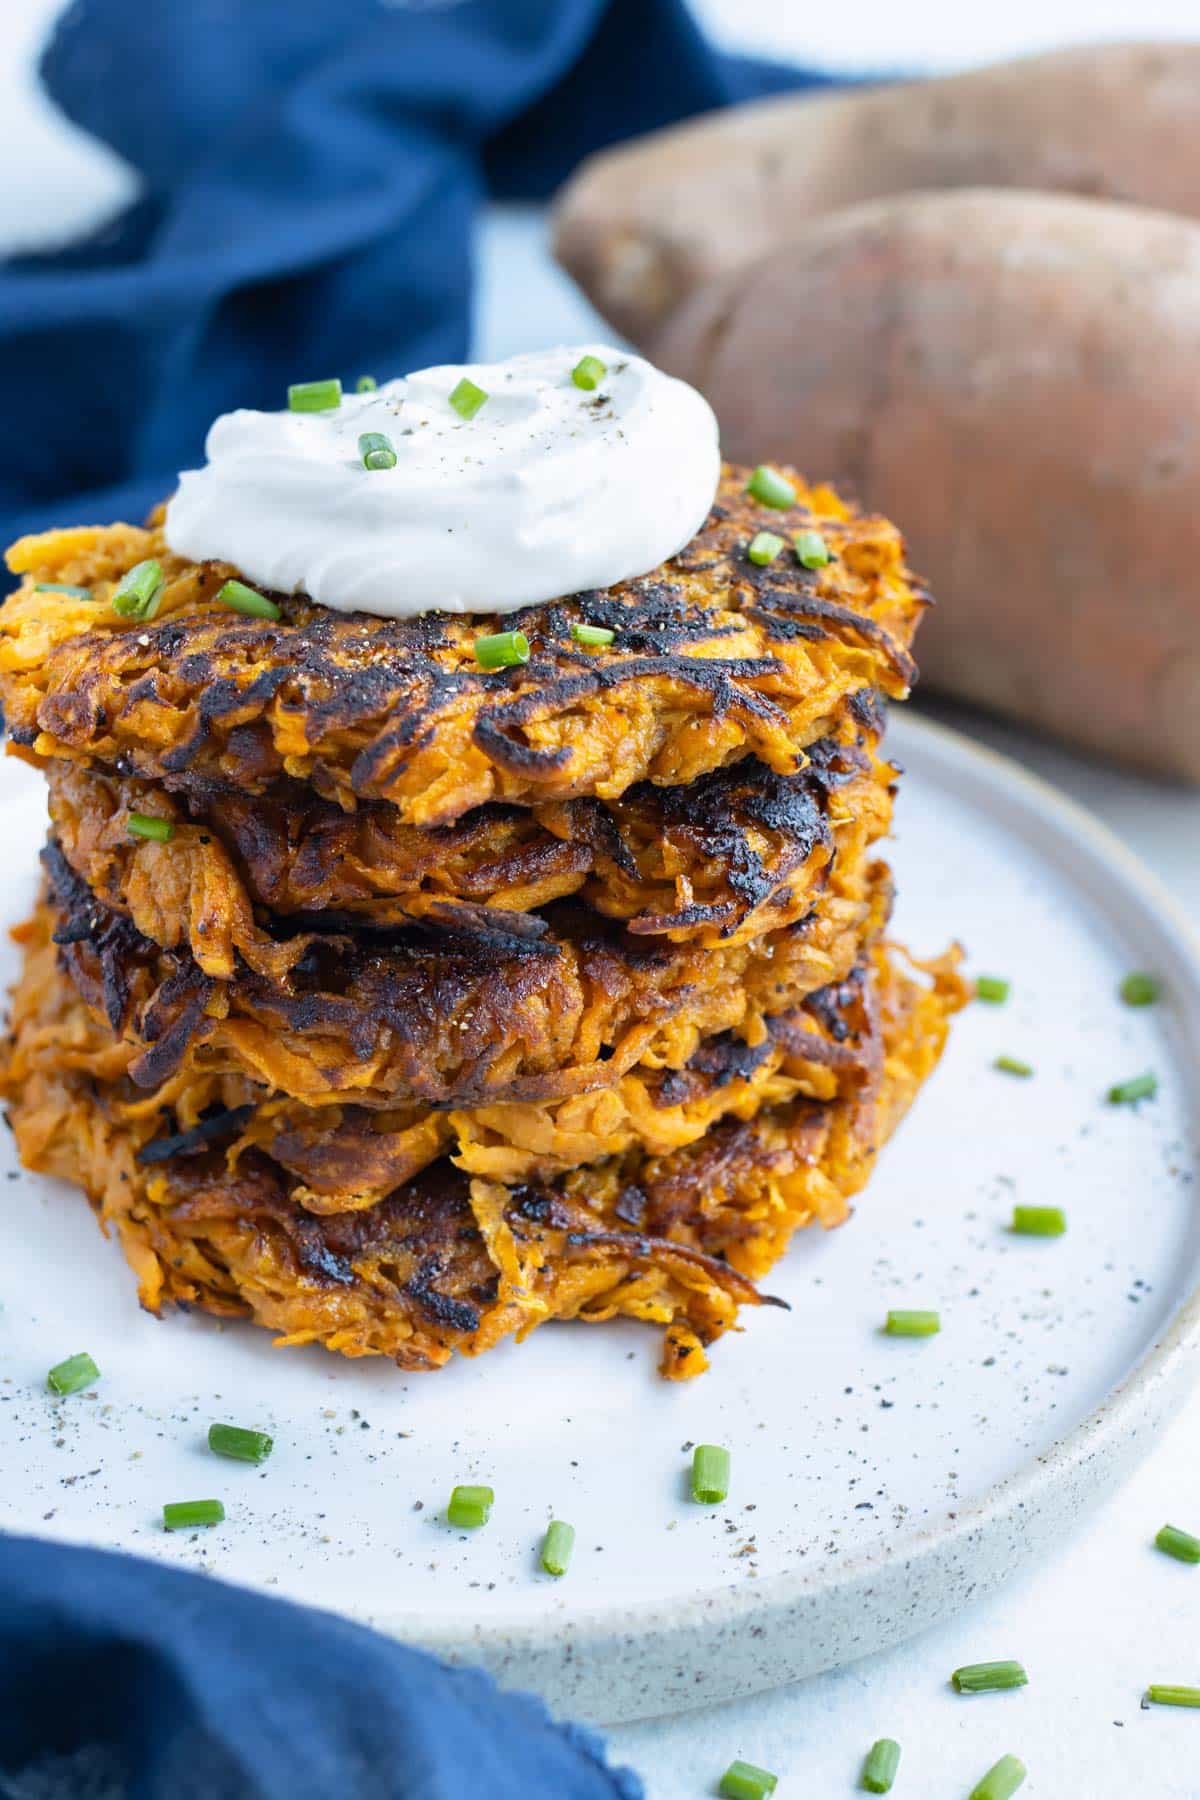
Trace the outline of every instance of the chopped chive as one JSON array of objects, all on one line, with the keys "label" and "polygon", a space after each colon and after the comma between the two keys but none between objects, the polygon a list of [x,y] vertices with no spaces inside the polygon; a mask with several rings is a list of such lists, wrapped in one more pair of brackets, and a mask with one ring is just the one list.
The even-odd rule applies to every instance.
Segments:
[{"label": "chopped chive", "polygon": [[1003,1004],[1007,1001],[1010,991],[1010,981],[1004,978],[982,975],[975,979],[975,995],[978,1000],[991,1004]]},{"label": "chopped chive", "polygon": [[1000,1759],[984,1776],[971,1792],[970,1800],[1010,1800],[1025,1781],[1027,1774],[1026,1766],[1015,1755],[1007,1754]]},{"label": "chopped chive", "polygon": [[1008,1055],[1001,1055],[994,1058],[993,1069],[1023,1079],[1031,1078],[1034,1074],[1033,1066],[1021,1060]]},{"label": "chopped chive", "polygon": [[754,470],[747,485],[746,492],[762,504],[777,509],[784,509],[794,504],[796,499],[795,486],[776,470],[766,465],[759,465]]},{"label": "chopped chive", "polygon": [[481,637],[474,642],[474,654],[479,665],[487,671],[527,663],[530,657],[530,646],[524,634],[518,631],[506,631]]},{"label": "chopped chive", "polygon": [[1054,1206],[1018,1205],[1014,1205],[1011,1230],[1016,1234],[1051,1237],[1063,1235],[1068,1227],[1064,1209]]},{"label": "chopped chive", "polygon": [[570,634],[573,640],[579,644],[591,647],[603,647],[611,644],[615,638],[615,630],[583,623],[574,623],[571,627]]},{"label": "chopped chive", "polygon": [[272,1436],[258,1430],[242,1428],[222,1423],[213,1423],[208,1429],[208,1446],[214,1453],[231,1459],[257,1464],[264,1462],[271,1454],[273,1447]]},{"label": "chopped chive", "polygon": [[453,1526],[464,1529],[477,1529],[487,1523],[494,1500],[494,1490],[487,1486],[462,1485],[454,1487],[447,1509],[447,1520]]},{"label": "chopped chive", "polygon": [[765,1796],[775,1793],[778,1783],[778,1776],[755,1765],[736,1759],[729,1766],[721,1777],[717,1792],[726,1800],[765,1800]]},{"label": "chopped chive", "polygon": [[757,566],[768,566],[784,548],[784,540],[776,534],[764,530],[757,533],[748,545],[746,553],[749,560]]},{"label": "chopped chive", "polygon": [[924,1337],[939,1334],[941,1327],[940,1312],[933,1310],[900,1310],[888,1310],[884,1331],[886,1335],[901,1337]]},{"label": "chopped chive", "polygon": [[593,355],[585,355],[572,370],[572,380],[575,386],[584,391],[594,391],[607,372],[607,365]]},{"label": "chopped chive", "polygon": [[144,620],[153,618],[158,610],[163,584],[161,564],[156,559],[147,559],[137,564],[122,577],[110,600],[111,608],[120,615]]},{"label": "chopped chive", "polygon": [[691,1477],[691,1493],[693,1501],[703,1504],[717,1504],[726,1500],[729,1489],[731,1460],[729,1451],[722,1447],[702,1444],[695,1447]]},{"label": "chopped chive", "polygon": [[951,1678],[955,1690],[961,1694],[969,1694],[1010,1689],[1026,1685],[1029,1680],[1024,1667],[1016,1660],[1002,1660],[964,1666],[954,1671]]},{"label": "chopped chive", "polygon": [[342,400],[342,387],[340,379],[334,378],[325,380],[293,384],[288,387],[288,406],[290,410],[300,412],[318,412],[338,409]]},{"label": "chopped chive", "polygon": [[449,403],[453,410],[463,419],[467,421],[473,419],[489,398],[489,394],[468,378],[463,376],[449,395]]},{"label": "chopped chive", "polygon": [[1155,1538],[1155,1545],[1161,1551],[1177,1560],[1191,1564],[1200,1564],[1200,1538],[1168,1524],[1162,1527]]},{"label": "chopped chive", "polygon": [[127,829],[130,835],[163,843],[169,842],[174,835],[174,826],[171,821],[161,818],[132,811],[127,818]]},{"label": "chopped chive", "polygon": [[58,593],[75,599],[91,600],[93,596],[89,588],[67,584],[40,582],[34,584],[34,591]]},{"label": "chopped chive", "polygon": [[358,448],[364,467],[369,470],[389,469],[395,466],[397,462],[396,452],[390,440],[385,434],[377,432],[369,432],[358,435]]},{"label": "chopped chive", "polygon": [[835,559],[822,534],[812,530],[803,530],[794,535],[794,546],[797,559],[803,567],[812,570],[825,566]]},{"label": "chopped chive", "polygon": [[225,582],[215,595],[217,604],[247,616],[279,621],[282,616],[281,608],[274,602],[246,584],[236,579],[230,579]]},{"label": "chopped chive", "polygon": [[864,1764],[861,1786],[866,1791],[878,1794],[885,1794],[891,1791],[900,1761],[900,1746],[894,1739],[882,1738],[874,1744]]},{"label": "chopped chive", "polygon": [[1160,997],[1161,990],[1159,980],[1147,972],[1130,972],[1122,981],[1119,988],[1119,994],[1122,1001],[1129,1006],[1144,1006],[1154,1004]]},{"label": "chopped chive", "polygon": [[1142,1075],[1124,1082],[1116,1084],[1108,1090],[1107,1099],[1110,1105],[1132,1104],[1144,1099],[1154,1098],[1157,1091],[1157,1076],[1150,1071]]},{"label": "chopped chive", "polygon": [[100,1371],[89,1353],[76,1353],[50,1369],[47,1378],[47,1387],[60,1397],[67,1396],[91,1385],[100,1379]]},{"label": "chopped chive", "polygon": [[163,1527],[168,1530],[175,1530],[201,1526],[210,1526],[223,1522],[226,1516],[222,1501],[211,1499],[163,1504]]},{"label": "chopped chive", "polygon": [[541,1551],[541,1565],[546,1572],[560,1578],[567,1572],[575,1541],[575,1528],[569,1524],[558,1520],[552,1520],[547,1529]]},{"label": "chopped chive", "polygon": [[377,391],[378,385],[376,378],[369,374],[363,374],[356,381],[356,392],[360,394]]},{"label": "chopped chive", "polygon": [[1146,1691],[1145,1700],[1152,1704],[1193,1708],[1200,1707],[1200,1688],[1174,1685],[1151,1684]]}]

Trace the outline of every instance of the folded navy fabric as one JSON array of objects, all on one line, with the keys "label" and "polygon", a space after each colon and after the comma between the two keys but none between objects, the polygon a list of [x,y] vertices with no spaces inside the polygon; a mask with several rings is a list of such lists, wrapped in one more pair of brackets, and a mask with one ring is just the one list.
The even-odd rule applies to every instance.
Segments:
[{"label": "folded navy fabric", "polygon": [[588,150],[728,101],[825,78],[720,56],[706,44],[680,0],[204,0],[75,0],[42,58],[45,87],[64,112],[135,166],[143,185],[135,205],[85,243],[0,264],[0,381],[12,427],[0,445],[0,530],[7,536],[51,523],[136,518],[171,490],[178,470],[199,460],[210,419],[236,406],[278,407],[291,381],[369,371],[383,377],[467,354],[472,228],[483,197],[546,195]]},{"label": "folded navy fabric", "polygon": [[536,1699],[501,1694],[483,1673],[450,1667],[335,1617],[135,1558],[0,1536],[0,1796],[10,1800],[251,1800],[506,1800],[640,1800],[644,1789],[631,1772],[609,1770],[597,1740],[579,1728],[555,1725]]}]

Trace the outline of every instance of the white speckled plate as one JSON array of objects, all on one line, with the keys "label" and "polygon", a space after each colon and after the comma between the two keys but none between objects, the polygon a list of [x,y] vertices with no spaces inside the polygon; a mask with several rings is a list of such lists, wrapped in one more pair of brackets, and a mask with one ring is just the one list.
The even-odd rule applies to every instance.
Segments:
[{"label": "white speckled plate", "polygon": [[[1192,1182],[1200,1025],[1198,950],[1146,874],[1100,826],[1014,766],[913,718],[895,718],[891,744],[908,771],[898,814],[899,934],[925,952],[961,936],[977,969],[1012,977],[1007,1007],[975,1006],[957,1022],[948,1054],[845,1230],[804,1234],[770,1282],[794,1310],[763,1310],[715,1348],[712,1372],[682,1388],[656,1378],[656,1335],[634,1326],[544,1328],[526,1344],[428,1377],[271,1346],[266,1334],[190,1316],[157,1323],[137,1310],[130,1276],[76,1194],[8,1167],[0,1269],[0,1495],[6,1527],[130,1549],[335,1608],[542,1690],[560,1708],[606,1720],[672,1710],[769,1686],[885,1646],[955,1608],[1040,1551],[1133,1462],[1196,1365],[1200,1231]],[[16,919],[32,895],[43,804],[38,782],[10,762],[0,775],[10,871],[2,912]],[[727,1443],[734,1459],[729,1503],[705,1510],[685,1499],[691,1440]],[[213,1459],[203,1444],[208,1422],[221,1418],[271,1429],[278,1448],[261,1471]],[[56,1405],[43,1389],[48,1365],[86,1347],[104,1370],[98,1392]],[[157,1520],[164,1499],[222,1497],[228,1523],[197,1536],[164,1534]],[[487,1530],[460,1536],[441,1517],[452,1484],[492,1483],[497,1501]],[[1014,1199],[1063,1203],[1071,1231],[1059,1241],[1015,1239],[1005,1229]],[[536,1546],[549,1513],[575,1522],[579,1537],[570,1576],[556,1583],[538,1572]],[[877,1327],[894,1305],[939,1306],[944,1331],[929,1342],[887,1340]],[[1161,1007],[1131,1011],[1116,1000],[1118,977],[1132,966],[1159,971],[1169,997]],[[1154,1068],[1160,1096],[1135,1110],[1102,1103],[1110,1083]],[[1036,1064],[1036,1080],[1020,1082],[990,1068],[1001,1051]]]}]

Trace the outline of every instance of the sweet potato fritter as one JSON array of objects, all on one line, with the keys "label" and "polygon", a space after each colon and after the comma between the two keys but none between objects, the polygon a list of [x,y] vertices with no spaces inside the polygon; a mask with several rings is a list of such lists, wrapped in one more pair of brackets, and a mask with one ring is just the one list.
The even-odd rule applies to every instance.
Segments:
[{"label": "sweet potato fritter", "polygon": [[[524,631],[533,649],[529,664],[485,673],[474,660],[473,643],[501,622],[434,613],[403,621],[329,611],[301,598],[279,597],[279,622],[234,615],[214,603],[229,566],[187,563],[167,551],[159,528],[80,528],[23,539],[9,552],[9,566],[26,579],[0,612],[0,695],[14,745],[37,758],[60,757],[141,775],[177,789],[219,783],[246,794],[265,794],[283,777],[302,781],[347,810],[366,799],[389,799],[407,824],[445,826],[490,800],[528,804],[592,796],[615,799],[641,780],[676,787],[751,753],[780,775],[795,773],[803,747],[832,732],[854,696],[903,696],[916,674],[908,647],[928,596],[905,567],[901,535],[886,520],[853,514],[830,489],[798,486],[797,505],[769,513],[745,494],[746,470],[727,469],[710,519],[685,551],[645,578],[504,617],[503,628]],[[118,577],[148,556],[160,559],[167,579],[153,620],[120,618],[108,603]],[[836,558],[814,572],[787,550],[762,569],[745,556],[749,539],[765,524],[785,537],[799,528],[819,528]],[[583,648],[570,635],[578,621],[615,631],[608,647]],[[37,589],[54,581],[87,587],[91,601]]]},{"label": "sweet potato fritter", "polygon": [[853,1095],[826,1105],[800,1100],[718,1125],[696,1144],[657,1158],[632,1151],[543,1183],[508,1186],[437,1161],[377,1206],[318,1217],[296,1202],[294,1175],[260,1148],[234,1158],[196,1138],[163,1148],[160,1114],[126,1077],[130,1053],[87,1010],[54,960],[44,928],[35,928],[25,974],[14,999],[14,1037],[3,1081],[23,1162],[82,1185],[106,1228],[114,1227],[150,1311],[173,1301],[255,1319],[289,1344],[316,1342],[347,1355],[385,1354],[407,1369],[437,1368],[455,1352],[476,1355],[507,1335],[522,1336],[547,1319],[631,1316],[666,1327],[663,1373],[682,1379],[706,1367],[705,1347],[735,1322],[739,1305],[761,1302],[753,1285],[785,1249],[792,1232],[814,1220],[838,1224],[869,1173],[873,1157],[938,1059],[950,1013],[962,1003],[964,988],[951,957],[920,978],[905,971],[894,953],[876,953],[871,979],[827,1001],[832,1022],[849,1010],[870,1076]]},{"label": "sweet potato fritter", "polygon": [[[427,831],[404,824],[390,802],[368,802],[351,814],[295,785],[262,799],[221,792],[171,797],[161,787],[55,760],[46,765],[53,830],[67,862],[107,906],[130,917],[141,933],[165,949],[187,948],[207,975],[229,980],[241,959],[262,974],[278,973],[288,957],[257,917],[340,912],[357,926],[379,930],[423,919],[465,931],[506,929],[505,912],[526,912],[575,893],[602,915],[625,921],[636,935],[732,946],[805,916],[837,864],[853,867],[889,828],[894,771],[869,748],[874,736],[857,727],[849,743],[826,739],[811,747],[805,771],[781,777],[753,758],[714,772],[679,790],[640,784],[614,804],[587,799],[527,809],[490,804],[449,827]],[[136,813],[168,820],[173,832],[166,843],[130,835],[129,816]]]},{"label": "sweet potato fritter", "polygon": [[[878,1043],[868,1015],[864,959],[843,983],[812,993],[799,1008],[768,1018],[754,1045],[731,1033],[705,1039],[682,1069],[638,1065],[610,1086],[546,1103],[501,1103],[472,1108],[434,1108],[417,1100],[372,1109],[330,1094],[314,1107],[214,1063],[207,1046],[193,1047],[163,1084],[147,1090],[129,1081],[125,1115],[155,1121],[159,1134],[139,1152],[144,1160],[162,1161],[205,1148],[222,1148],[232,1170],[249,1150],[262,1149],[293,1178],[292,1200],[316,1213],[342,1212],[375,1205],[443,1154],[468,1173],[513,1183],[559,1175],[579,1165],[635,1150],[644,1155],[662,1155],[694,1142],[717,1122],[803,1097],[824,1101],[849,1098],[875,1079]],[[53,940],[54,916],[44,906],[21,932],[28,965],[24,986],[35,993],[57,981],[58,949]],[[125,1078],[138,1055],[136,1045],[123,1042],[118,1067]]]},{"label": "sweet potato fritter", "polygon": [[81,996],[110,1029],[139,1045],[130,1073],[139,1086],[156,1087],[179,1068],[190,1048],[203,1046],[212,1066],[243,1074],[306,1102],[334,1096],[380,1106],[413,1097],[434,1105],[554,1099],[611,1085],[637,1064],[683,1068],[704,1038],[733,1029],[751,1044],[762,1040],[765,1018],[794,1009],[811,992],[848,976],[863,948],[885,926],[891,903],[890,873],[881,862],[835,870],[807,918],[763,938],[719,950],[637,938],[566,901],[539,915],[500,914],[495,932],[461,933],[418,926],[391,933],[304,932],[283,941],[278,972],[239,968],[228,982],[207,977],[187,951],[167,952],[141,935],[131,920],[105,907],[75,873],[52,838],[43,854],[62,955]]}]

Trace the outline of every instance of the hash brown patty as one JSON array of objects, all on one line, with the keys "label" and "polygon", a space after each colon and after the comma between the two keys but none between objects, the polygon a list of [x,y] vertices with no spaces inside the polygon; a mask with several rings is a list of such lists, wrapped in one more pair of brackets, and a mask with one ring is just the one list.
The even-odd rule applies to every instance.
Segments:
[{"label": "hash brown patty", "polygon": [[[416,1100],[369,1108],[331,1092],[314,1105],[295,1100],[215,1061],[204,1044],[194,1045],[158,1087],[138,1086],[128,1074],[138,1055],[136,1044],[119,1042],[111,1065],[126,1083],[125,1117],[151,1120],[157,1131],[138,1153],[149,1164],[221,1149],[231,1169],[250,1151],[263,1150],[292,1178],[291,1198],[309,1211],[328,1214],[374,1206],[443,1155],[463,1171],[512,1184],[562,1174],[577,1166],[633,1151],[649,1156],[681,1149],[725,1118],[749,1119],[759,1110],[801,1097],[824,1101],[849,1098],[876,1079],[878,1045],[868,979],[872,954],[865,954],[845,981],[810,994],[801,1007],[769,1017],[753,1045],[731,1031],[704,1039],[682,1069],[639,1064],[608,1086],[546,1102],[495,1103],[476,1107],[434,1107]],[[24,994],[71,985],[60,968],[52,914],[43,906],[19,933],[25,948]]]},{"label": "hash brown patty", "polygon": [[[445,828],[426,830],[404,824],[390,802],[367,802],[350,814],[294,784],[267,797],[241,796],[224,790],[170,797],[160,786],[56,759],[46,763],[52,829],[66,860],[97,897],[164,949],[187,948],[207,975],[229,980],[241,960],[260,974],[285,973],[289,954],[271,933],[269,915],[341,913],[357,927],[379,930],[424,920],[468,932],[513,928],[504,914],[529,912],[571,895],[640,936],[731,947],[805,916],[838,864],[854,866],[889,828],[895,771],[873,752],[874,736],[857,729],[850,743],[826,739],[811,747],[804,771],[782,777],[751,757],[672,790],[641,783],[615,803],[586,799],[521,808],[492,803]],[[135,814],[167,821],[171,836],[164,842],[131,834],[129,819]]]},{"label": "hash brown patty", "polygon": [[499,915],[496,931],[464,933],[418,926],[393,932],[337,931],[335,919],[281,939],[285,970],[266,975],[241,966],[227,982],[207,976],[186,950],[168,951],[141,935],[131,919],[103,905],[74,871],[52,837],[43,853],[56,944],[78,992],[112,1032],[139,1047],[129,1073],[141,1087],[156,1087],[179,1069],[190,1051],[203,1048],[211,1064],[310,1103],[334,1096],[376,1106],[414,1098],[435,1106],[549,1100],[610,1086],[638,1063],[681,1069],[706,1037],[733,1030],[750,1043],[762,1039],[765,1018],[793,1009],[815,990],[845,979],[888,920],[892,895],[890,873],[883,862],[836,867],[806,918],[754,941],[713,949],[635,937],[568,900],[535,915]]},{"label": "hash brown patty", "polygon": [[666,1328],[662,1372],[681,1379],[706,1367],[705,1347],[735,1322],[740,1305],[762,1303],[755,1286],[804,1224],[839,1224],[870,1171],[875,1154],[939,1058],[949,1018],[965,995],[952,957],[916,975],[894,951],[874,955],[869,996],[856,995],[860,1032],[873,1032],[877,1051],[863,1054],[872,1076],[851,1096],[826,1104],[800,1099],[717,1125],[698,1142],[663,1156],[616,1155],[548,1182],[511,1185],[467,1174],[442,1157],[374,1207],[320,1216],[296,1202],[294,1174],[257,1147],[230,1161],[220,1148],[193,1144],[188,1152],[147,1160],[162,1119],[128,1078],[129,1052],[80,1000],[43,933],[35,932],[14,1002],[14,1034],[3,1078],[23,1163],[82,1185],[106,1230],[114,1230],[151,1312],[173,1302],[255,1319],[286,1344],[318,1343],[349,1356],[385,1354],[407,1369],[433,1369],[457,1352],[471,1356],[553,1318],[635,1317]]},{"label": "hash brown patty", "polygon": [[[364,800],[389,800],[408,824],[445,827],[482,804],[616,798],[640,781],[676,787],[752,753],[783,776],[802,767],[804,747],[835,731],[848,706],[869,704],[875,692],[902,698],[916,676],[909,646],[929,595],[906,569],[902,536],[888,521],[852,512],[830,489],[797,484],[797,502],[784,512],[760,506],[746,494],[747,470],[726,468],[710,518],[685,551],[641,579],[499,618],[426,614],[404,622],[319,608],[303,597],[276,596],[280,620],[249,618],[216,605],[216,593],[235,570],[221,563],[190,564],[167,550],[159,525],[77,528],[21,539],[7,555],[22,584],[0,610],[0,694],[13,746],[36,759],[58,757],[141,776],[176,789],[215,784],[264,795],[283,777],[301,782],[348,811]],[[121,618],[108,604],[119,577],[147,557],[160,560],[166,580],[154,619]],[[754,533],[766,526],[785,538],[800,528],[819,528],[835,558],[819,570],[805,569],[789,547],[763,568],[745,554]],[[475,661],[474,639],[500,628],[525,632],[533,651],[527,664],[486,672]],[[615,640],[602,648],[580,646],[570,634],[578,622],[611,629]],[[90,600],[45,590],[54,583],[86,588]]]}]

